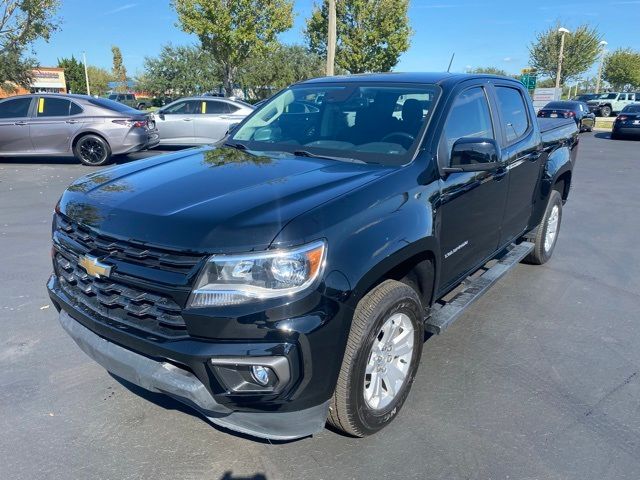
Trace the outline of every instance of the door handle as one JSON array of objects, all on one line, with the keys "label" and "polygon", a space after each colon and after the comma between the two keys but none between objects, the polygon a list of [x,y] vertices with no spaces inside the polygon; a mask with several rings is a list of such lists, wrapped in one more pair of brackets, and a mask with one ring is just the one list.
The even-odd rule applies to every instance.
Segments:
[{"label": "door handle", "polygon": [[78,120],[67,120],[66,123],[70,124],[74,124],[78,123]]},{"label": "door handle", "polygon": [[192,121],[192,119],[190,118],[184,118],[183,121]]},{"label": "door handle", "polygon": [[15,122],[14,125],[24,126],[29,124],[25,121],[17,121],[19,122]]}]

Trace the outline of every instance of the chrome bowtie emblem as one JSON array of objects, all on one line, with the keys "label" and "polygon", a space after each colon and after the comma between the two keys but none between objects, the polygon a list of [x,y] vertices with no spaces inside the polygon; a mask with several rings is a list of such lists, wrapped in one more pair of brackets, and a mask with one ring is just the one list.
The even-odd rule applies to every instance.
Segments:
[{"label": "chrome bowtie emblem", "polygon": [[97,258],[87,255],[83,255],[79,257],[79,266],[85,270],[87,274],[93,277],[98,278],[109,277],[112,267],[104,264],[100,262]]}]

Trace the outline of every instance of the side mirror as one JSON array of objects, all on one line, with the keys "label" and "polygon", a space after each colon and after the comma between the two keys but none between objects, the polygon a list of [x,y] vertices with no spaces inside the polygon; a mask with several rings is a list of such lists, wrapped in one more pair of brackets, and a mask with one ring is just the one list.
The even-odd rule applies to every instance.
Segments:
[{"label": "side mirror", "polygon": [[444,173],[464,172],[485,171],[495,169],[499,164],[498,145],[494,139],[486,138],[460,138],[453,145],[450,158],[450,166],[443,169]]},{"label": "side mirror", "polygon": [[162,120],[164,120],[165,116],[164,111],[161,109],[156,111],[157,116]]}]

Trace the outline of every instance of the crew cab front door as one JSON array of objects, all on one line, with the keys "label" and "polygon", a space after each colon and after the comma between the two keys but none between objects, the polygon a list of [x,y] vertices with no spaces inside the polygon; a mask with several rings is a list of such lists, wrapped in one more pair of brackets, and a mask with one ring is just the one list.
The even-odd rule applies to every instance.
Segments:
[{"label": "crew cab front door", "polygon": [[[508,187],[507,172],[504,165],[499,162],[493,170],[478,172],[461,172],[445,174],[441,179],[441,205],[439,209],[441,264],[441,284],[444,288],[456,282],[468,272],[481,264],[484,260],[495,252],[498,246]],[[453,143],[462,138],[486,138],[498,140],[485,86],[476,86],[467,89],[458,94],[453,102],[443,128],[438,150],[438,163],[442,166],[450,166],[450,160]]]},{"label": "crew cab front door", "polygon": [[534,195],[538,191],[542,173],[542,163],[546,154],[542,149],[539,131],[532,123],[535,116],[524,96],[523,91],[513,86],[497,82],[494,84],[499,126],[503,133],[502,155],[507,164],[509,186],[501,235],[500,244],[504,245],[516,239],[525,232],[530,221],[535,200]]}]

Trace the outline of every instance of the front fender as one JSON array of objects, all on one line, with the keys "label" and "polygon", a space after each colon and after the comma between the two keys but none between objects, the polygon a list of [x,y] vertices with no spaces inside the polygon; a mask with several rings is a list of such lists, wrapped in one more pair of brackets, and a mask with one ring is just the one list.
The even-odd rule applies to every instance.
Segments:
[{"label": "front fender", "polygon": [[439,245],[434,234],[434,207],[439,197],[438,182],[433,182],[425,186],[417,182],[418,175],[409,167],[390,174],[315,209],[295,219],[281,231],[273,244],[292,244],[324,236],[328,242],[326,275],[337,269],[345,276],[351,288],[346,303],[354,308],[361,297],[386,273],[401,263],[417,255],[428,253],[438,259]]}]

